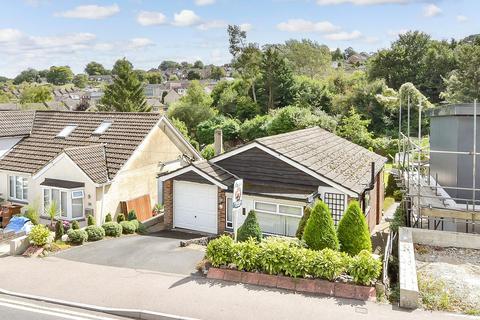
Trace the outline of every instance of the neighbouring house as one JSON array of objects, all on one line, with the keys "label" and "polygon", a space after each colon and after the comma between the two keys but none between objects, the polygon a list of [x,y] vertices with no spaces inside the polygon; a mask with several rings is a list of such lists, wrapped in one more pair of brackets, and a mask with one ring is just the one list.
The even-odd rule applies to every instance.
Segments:
[{"label": "neighbouring house", "polygon": [[174,103],[180,100],[181,96],[181,95],[176,92],[176,91],[172,89],[168,91],[168,92],[163,98],[163,103],[167,106],[169,106]]},{"label": "neighbouring house", "polygon": [[0,194],[10,202],[23,205],[37,205],[42,215],[45,207],[54,200],[58,205],[58,215],[67,220],[84,219],[86,214],[93,214],[98,224],[102,222],[108,212],[114,214],[120,212],[120,202],[133,200],[148,195],[152,206],[158,202],[157,176],[162,166],[179,167],[190,161],[202,159],[200,155],[184,138],[165,117],[154,113],[99,113],[39,111],[26,112],[16,111],[0,112]]},{"label": "neighbouring house", "polygon": [[[264,233],[290,236],[294,236],[305,207],[314,202],[317,198],[322,200],[329,206],[335,223],[339,222],[350,200],[357,199],[361,202],[371,231],[380,222],[384,198],[383,167],[387,159],[318,127],[262,138],[210,159],[194,162],[189,165],[174,171],[160,174],[158,179],[163,183],[165,222],[170,228],[183,228],[206,233],[217,234],[233,230],[232,195],[234,180],[243,179],[243,201],[239,222],[240,226],[251,209],[256,211],[260,226]],[[221,151],[221,135],[216,134],[215,143],[217,152]]]}]

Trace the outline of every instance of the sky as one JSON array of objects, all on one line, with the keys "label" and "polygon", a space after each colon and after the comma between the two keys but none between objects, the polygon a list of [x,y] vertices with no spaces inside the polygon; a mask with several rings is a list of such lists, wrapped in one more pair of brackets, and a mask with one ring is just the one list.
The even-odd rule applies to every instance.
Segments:
[{"label": "sky", "polygon": [[290,39],[308,38],[327,45],[332,49],[351,47],[358,51],[373,52],[389,46],[400,34],[410,30],[420,30],[428,33],[435,39],[461,38],[480,32],[480,24],[474,15],[480,11],[480,1],[476,0],[240,0],[121,0],[114,1],[85,0],[18,0],[3,2],[0,14],[0,76],[13,77],[26,68],[46,69],[53,65],[69,65],[75,73],[81,73],[88,62],[97,61],[109,69],[118,58],[127,57],[137,68],[146,69],[155,68],[164,60],[187,61],[192,62],[199,59],[206,63],[221,64],[230,62],[226,25],[239,24],[247,33],[248,41],[262,45],[268,43],[280,43]]}]

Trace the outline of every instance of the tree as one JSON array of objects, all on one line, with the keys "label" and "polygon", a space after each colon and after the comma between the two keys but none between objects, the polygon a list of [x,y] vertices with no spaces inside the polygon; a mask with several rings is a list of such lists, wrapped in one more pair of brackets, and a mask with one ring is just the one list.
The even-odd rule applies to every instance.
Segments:
[{"label": "tree", "polygon": [[240,138],[244,141],[251,141],[258,138],[264,137],[268,135],[267,128],[270,121],[272,117],[269,115],[258,115],[253,118],[245,121],[241,124],[239,134]]},{"label": "tree", "polygon": [[343,55],[345,59],[347,59],[352,56],[358,53],[351,47],[347,47],[344,51],[344,54]]},{"label": "tree", "polygon": [[323,110],[327,112],[331,112],[332,95],[324,81],[313,79],[306,76],[295,76],[291,90],[293,98],[293,105],[305,108],[315,109],[319,109]]},{"label": "tree", "polygon": [[337,233],[341,251],[345,252],[351,256],[355,256],[363,250],[372,251],[372,245],[368,225],[365,216],[360,207],[358,201],[352,201],[338,224]]},{"label": "tree", "polygon": [[211,74],[210,77],[215,80],[219,80],[227,75],[223,67],[213,66],[211,70]]},{"label": "tree", "polygon": [[230,118],[223,116],[216,116],[200,123],[197,127],[196,132],[196,136],[200,145],[204,145],[209,144],[214,142],[214,133],[216,129],[222,129],[224,141],[234,141],[238,138],[240,127],[238,120]]},{"label": "tree", "polygon": [[350,111],[348,116],[343,117],[340,124],[337,129],[337,134],[346,139],[350,141],[366,148],[369,148],[373,146],[373,137],[372,133],[368,131],[368,126],[371,120],[367,119],[363,121],[361,117],[353,108]]},{"label": "tree", "polygon": [[24,104],[27,103],[40,103],[48,101],[50,101],[53,99],[52,90],[49,86],[29,86],[25,88],[24,88],[21,94],[20,99],[20,103]]},{"label": "tree", "polygon": [[88,76],[84,74],[76,74],[73,79],[73,83],[76,87],[80,88],[84,88],[87,86],[88,80]]},{"label": "tree", "polygon": [[2,91],[0,91],[0,103],[6,103],[10,102],[10,99],[14,97],[9,93]]},{"label": "tree", "polygon": [[301,240],[303,236],[304,230],[307,222],[310,216],[311,212],[311,208],[309,207],[305,207],[302,218],[301,218],[297,228],[296,235],[297,238]]},{"label": "tree", "polygon": [[311,78],[324,74],[331,67],[331,56],[329,48],[325,45],[321,45],[314,41],[303,39],[301,41],[297,40],[289,40],[285,42],[285,45],[280,46],[280,50],[296,74],[305,75]]},{"label": "tree", "polygon": [[40,82],[40,77],[38,71],[34,69],[30,68],[21,72],[21,73],[14,78],[13,83],[18,85],[24,82],[32,83],[35,82]]},{"label": "tree", "polygon": [[246,31],[242,30],[242,28],[238,25],[229,25],[227,29],[227,30],[229,37],[229,51],[233,57],[234,60],[241,54],[245,46],[246,38]]},{"label": "tree", "polygon": [[194,68],[199,69],[203,69],[204,67],[204,65],[202,61],[200,60],[198,60],[194,62],[193,67]]},{"label": "tree", "polygon": [[171,118],[171,121],[172,123],[176,128],[187,140],[190,144],[195,147],[195,149],[199,150],[199,143],[190,136],[188,132],[188,129],[185,123],[182,121],[175,118]]},{"label": "tree", "polygon": [[190,80],[200,80],[201,78],[201,76],[199,72],[194,70],[189,70],[191,71],[188,71],[187,75],[187,79]]},{"label": "tree", "polygon": [[97,62],[93,61],[91,61],[91,62],[87,64],[84,70],[89,76],[102,75],[106,75],[109,73],[108,72],[104,67],[103,65]]},{"label": "tree", "polygon": [[316,111],[316,113],[312,113],[309,109],[292,106],[286,106],[288,107],[281,108],[272,113],[272,118],[269,122],[267,128],[268,135],[272,135],[289,132],[296,130],[315,126],[319,126],[333,132],[336,126],[336,121],[330,116],[321,111]]},{"label": "tree", "polygon": [[215,148],[213,144],[208,144],[201,150],[201,154],[204,159],[208,160],[214,157],[215,155]]},{"label": "tree", "polygon": [[164,61],[162,61],[159,66],[159,69],[163,71],[166,71],[168,69],[172,69],[180,67],[180,66],[177,62],[168,60]]},{"label": "tree", "polygon": [[71,83],[73,79],[73,73],[69,66],[51,66],[47,75],[47,82],[51,83],[55,85],[63,85],[69,83]]},{"label": "tree", "polygon": [[261,229],[258,222],[255,211],[253,210],[252,210],[248,213],[247,217],[241,227],[238,229],[237,238],[238,241],[241,242],[247,241],[250,238],[254,238],[258,243],[262,238],[262,234]]},{"label": "tree", "polygon": [[148,112],[152,109],[147,104],[145,99],[143,83],[139,81],[130,62],[124,58],[116,62],[112,71],[113,77],[113,83],[107,86],[105,90],[105,93],[100,102],[99,110],[104,111],[131,112]]},{"label": "tree", "polygon": [[150,84],[161,84],[163,80],[162,73],[160,72],[155,72],[151,71],[146,73],[146,81]]},{"label": "tree", "polygon": [[340,61],[344,59],[344,55],[340,49],[341,48],[337,48],[336,50],[331,53],[332,57],[332,60],[335,61]]},{"label": "tree", "polygon": [[327,248],[334,250],[338,250],[339,244],[333,220],[328,206],[322,201],[318,200],[315,204],[305,227],[302,239],[305,241],[309,248],[316,250],[321,250]]},{"label": "tree", "polygon": [[189,134],[193,135],[198,124],[213,117],[215,114],[214,110],[210,107],[212,103],[211,97],[207,94],[205,92],[199,81],[195,80],[191,82],[186,94],[178,101],[171,106],[168,111],[170,118],[175,118],[185,123],[188,129]]},{"label": "tree", "polygon": [[192,67],[192,64],[186,61],[184,61],[180,63],[181,68],[186,69],[188,69]]},{"label": "tree", "polygon": [[143,82],[147,82],[147,72],[143,70],[139,69],[135,69],[134,72],[136,75],[139,81],[143,83]]}]

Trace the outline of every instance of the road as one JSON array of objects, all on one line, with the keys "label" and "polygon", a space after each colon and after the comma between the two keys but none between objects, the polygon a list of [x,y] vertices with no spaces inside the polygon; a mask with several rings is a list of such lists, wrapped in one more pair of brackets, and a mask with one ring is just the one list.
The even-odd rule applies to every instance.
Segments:
[{"label": "road", "polygon": [[0,319],[11,320],[57,320],[61,319],[80,320],[125,320],[128,319],[104,314],[55,305],[42,302],[23,299],[8,296],[0,295]]}]

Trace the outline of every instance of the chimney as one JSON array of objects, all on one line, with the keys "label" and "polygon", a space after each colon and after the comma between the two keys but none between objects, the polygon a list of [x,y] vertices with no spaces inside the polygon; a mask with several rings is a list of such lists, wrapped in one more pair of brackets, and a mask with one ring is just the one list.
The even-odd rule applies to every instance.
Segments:
[{"label": "chimney", "polygon": [[224,152],[223,147],[223,133],[221,129],[216,129],[214,133],[214,143],[215,155],[219,155],[223,153]]}]

